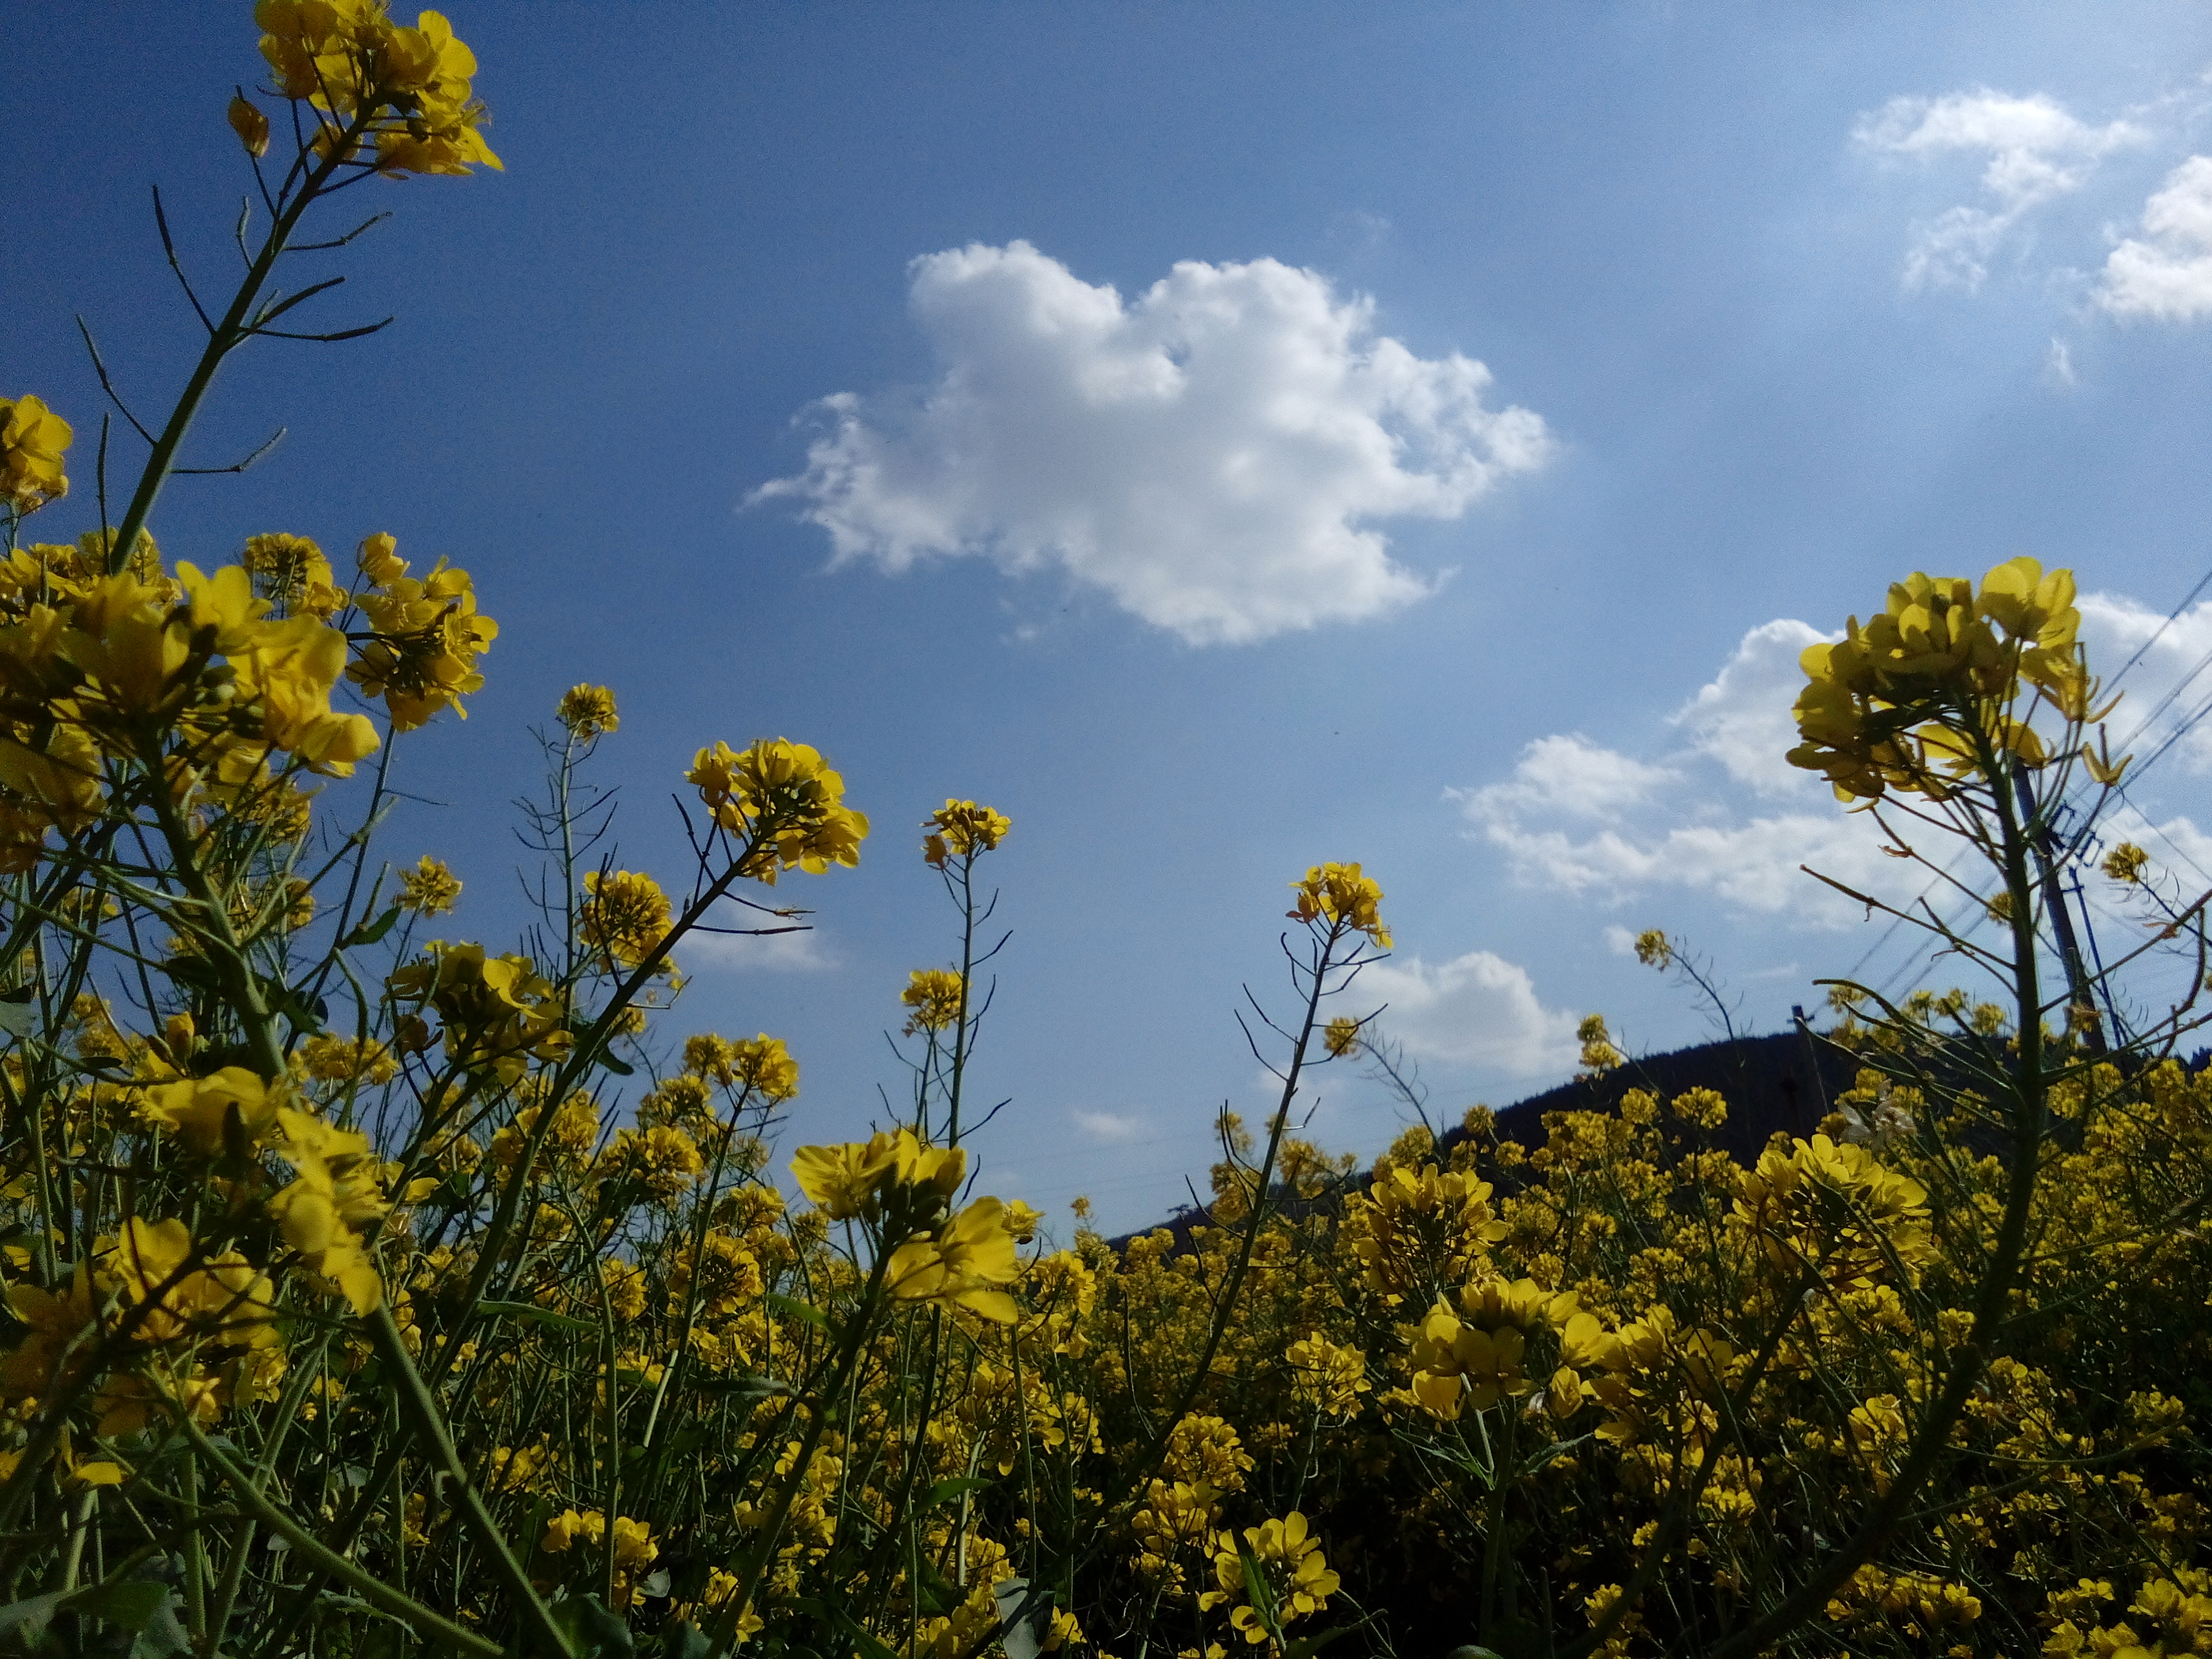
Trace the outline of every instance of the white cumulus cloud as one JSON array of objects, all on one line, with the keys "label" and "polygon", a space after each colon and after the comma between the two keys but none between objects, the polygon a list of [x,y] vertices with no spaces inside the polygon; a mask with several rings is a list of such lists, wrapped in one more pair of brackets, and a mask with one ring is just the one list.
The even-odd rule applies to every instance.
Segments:
[{"label": "white cumulus cloud", "polygon": [[2106,726],[2117,752],[2132,752],[2145,764],[2171,738],[2172,748],[2156,760],[2161,775],[2175,770],[2200,775],[2212,769],[2212,722],[2197,723],[2197,717],[2212,712],[2212,599],[2197,603],[2171,618],[2120,595],[2094,592],[2078,597],[2081,635],[2092,665],[2124,695]]},{"label": "white cumulus cloud", "polygon": [[1432,582],[1393,561],[1380,522],[1405,516],[1452,520],[1508,477],[1539,469],[1553,448],[1544,421],[1528,409],[1486,407],[1489,370],[1463,356],[1425,359],[1374,330],[1371,301],[1339,295],[1325,276],[1267,258],[1218,264],[1188,260],[1133,299],[1079,276],[1018,240],[1002,247],[976,245],[924,256],[912,265],[911,307],[941,368],[935,382],[908,399],[838,393],[817,406],[830,428],[811,446],[805,472],[764,485],[752,499],[790,498],[829,533],[836,562],[870,559],[895,572],[928,556],[988,556],[1012,572],[1056,566],[1139,617],[1195,643],[1243,642],[1321,623],[1376,617],[1425,596]]},{"label": "white cumulus cloud", "polygon": [[1389,1005],[1377,1024],[1382,1035],[1419,1058],[1476,1067],[1516,1079],[1564,1070],[1575,1060],[1577,1016],[1543,1006],[1526,969],[1489,951],[1477,951],[1432,966],[1418,957],[1399,957],[1370,964],[1360,974],[1358,990]]},{"label": "white cumulus cloud", "polygon": [[1988,276],[1988,261],[2008,230],[2038,207],[2080,188],[2106,155],[2148,138],[2145,130],[2124,119],[2097,126],[2083,122],[2047,95],[2014,96],[1984,88],[1935,98],[1899,97],[1859,119],[1853,131],[1855,143],[1877,154],[1924,161],[1948,155],[1971,154],[1987,156],[1980,180],[1987,204],[1956,205],[1919,228],[1905,262],[1903,279],[1908,289],[1930,286],[1977,289]]},{"label": "white cumulus cloud", "polygon": [[1809,774],[1790,765],[1784,757],[1798,741],[1790,709],[1805,683],[1800,660],[1807,647],[1841,637],[1839,634],[1825,634],[1796,619],[1777,619],[1749,630],[1715,680],[1702,688],[1674,717],[1674,724],[1686,732],[1695,750],[1719,762],[1735,780],[1765,796],[1798,793],[1814,781]]},{"label": "white cumulus cloud", "polygon": [[[1672,722],[1689,739],[1687,751],[1643,760],[1571,733],[1540,738],[1525,747],[1509,778],[1476,788],[1451,790],[1474,835],[1504,854],[1514,877],[1523,884],[1612,902],[1669,887],[1713,895],[1738,912],[1776,915],[1819,926],[1846,926],[1861,919],[1863,908],[1803,872],[1805,865],[1863,890],[1883,891],[1896,872],[1870,821],[1840,811],[1820,781],[1789,766],[1783,756],[1796,741],[1789,709],[1802,681],[1796,659],[1807,645],[1832,637],[1794,619],[1778,619],[1749,629],[1717,676],[1681,706]],[[1773,811],[1747,810],[1759,797],[1783,798]]]},{"label": "white cumulus cloud", "polygon": [[2191,156],[2168,175],[2161,189],[2147,199],[2142,218],[2140,236],[2124,240],[2109,254],[2096,298],[2112,313],[2185,322],[2212,313],[2212,156]]}]

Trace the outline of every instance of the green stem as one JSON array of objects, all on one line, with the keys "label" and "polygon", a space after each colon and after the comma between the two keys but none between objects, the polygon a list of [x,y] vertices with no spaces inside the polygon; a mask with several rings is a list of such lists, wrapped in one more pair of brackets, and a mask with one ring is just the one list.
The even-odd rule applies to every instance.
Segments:
[{"label": "green stem", "polygon": [[223,360],[255,331],[246,320],[303,214],[351,150],[371,118],[365,111],[303,180],[297,197],[278,215],[222,320],[216,325],[193,372],[153,448],[108,551],[107,568],[110,575],[120,572],[173,463],[182,441]]},{"label": "green stem", "polygon": [[856,1366],[872,1324],[893,1250],[888,1239],[880,1241],[876,1261],[854,1312],[831,1381],[817,1397],[806,1402],[811,1421],[799,1449],[751,1547],[739,1558],[734,1576],[738,1581],[709,1634],[708,1648],[701,1659],[720,1659],[727,1652],[768,1563],[773,1560],[781,1530],[799,1486],[806,1480],[814,1455],[830,1416],[829,1404],[841,1394]]},{"label": "green stem", "polygon": [[2018,1025],[2014,1073],[2013,1158],[2004,1210],[1992,1256],[1975,1299],[1974,1321],[1951,1375],[1917,1431],[1888,1489],[1870,1509],[1856,1531],[1808,1578],[1767,1613],[1729,1638],[1716,1650],[1712,1659],[1735,1659],[1765,1651],[1785,1633],[1817,1615],[1838,1586],[1887,1541],[1943,1454],[1949,1434],[1988,1363],[2025,1248],[2038,1176],[2046,1104],[2037,948],[2027,842],[1997,757],[1977,721],[1973,728],[1983,776],[1989,780],[2002,833],[2002,866],[2011,901]]},{"label": "green stem", "polygon": [[502,1646],[444,1617],[389,1587],[351,1560],[331,1550],[262,1494],[248,1474],[235,1467],[186,1415],[179,1420],[197,1452],[234,1490],[240,1504],[321,1571],[343,1581],[376,1608],[413,1626],[431,1644],[449,1646],[475,1659],[501,1659]]},{"label": "green stem", "polygon": [[568,1643],[478,1494],[446,1429],[435,1403],[412,1361],[388,1304],[381,1304],[365,1321],[380,1360],[392,1378],[401,1409],[416,1437],[447,1479],[452,1500],[514,1600],[521,1620],[548,1653],[568,1659]]}]

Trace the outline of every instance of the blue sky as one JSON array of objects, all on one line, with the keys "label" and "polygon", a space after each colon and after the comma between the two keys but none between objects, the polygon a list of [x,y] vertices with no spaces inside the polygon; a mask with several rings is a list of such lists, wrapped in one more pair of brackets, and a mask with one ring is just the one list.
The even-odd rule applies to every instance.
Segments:
[{"label": "blue sky", "polygon": [[[1316,860],[1361,859],[1386,887],[1400,954],[1369,986],[1444,1109],[1530,1093],[1571,1070],[1573,1020],[1599,1009],[1639,1048],[1698,1038],[1699,1011],[1621,952],[1620,931],[1658,924],[1693,941],[1763,1028],[1876,942],[1793,868],[1876,869],[1868,830],[1776,765],[1797,649],[1915,567],[1971,574],[2021,552],[2079,570],[2095,660],[2117,667],[2212,563],[2212,21],[2192,7],[629,6],[459,4],[506,173],[367,186],[341,201],[395,216],[325,267],[348,276],[325,317],[400,321],[367,343],[250,351],[227,368],[194,459],[226,461],[284,424],[286,442],[245,477],[173,482],[155,520],[166,552],[210,562],[258,530],[306,532],[339,551],[374,529],[468,567],[503,630],[470,714],[410,742],[392,854],[444,853],[470,884],[455,929],[501,940],[520,921],[506,803],[533,782],[529,729],[576,680],[611,684],[624,720],[599,764],[623,789],[624,862],[683,878],[671,793],[696,746],[781,733],[823,748],[877,827],[864,867],[805,885],[821,927],[803,951],[699,951],[673,1030],[776,1031],[805,1066],[794,1139],[858,1133],[896,1075],[882,1043],[908,969],[942,963],[952,935],[913,826],[949,793],[995,803],[1016,824],[993,865],[1012,938],[977,1079],[1011,1103],[985,1144],[994,1185],[1046,1206],[1087,1190],[1109,1226],[1152,1219],[1205,1165],[1209,1112],[1263,1101],[1232,1015],[1242,982],[1273,996],[1286,884]],[[145,191],[158,181],[193,267],[220,281],[243,172],[222,106],[259,69],[246,6],[21,8],[0,65],[0,185],[11,230],[0,386],[45,395],[90,439],[100,405],[70,319],[82,312],[136,399],[163,408],[191,362],[191,320],[161,265]],[[2151,851],[2191,882],[2211,859],[2202,744],[2179,744],[2136,792]],[[1322,1079],[1315,1133],[1364,1153],[1395,1130],[1391,1103],[1344,1066]],[[2167,629],[2127,684],[2145,711],[2212,647],[2212,607]],[[1894,942],[1869,975],[1910,972]]]}]

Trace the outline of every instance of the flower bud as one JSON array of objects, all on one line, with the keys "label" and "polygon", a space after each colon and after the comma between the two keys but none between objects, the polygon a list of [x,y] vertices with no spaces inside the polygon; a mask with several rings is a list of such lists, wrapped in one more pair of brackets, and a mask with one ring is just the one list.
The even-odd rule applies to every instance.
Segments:
[{"label": "flower bud", "polygon": [[234,95],[228,109],[228,121],[250,156],[258,159],[265,155],[269,150],[270,127],[267,117],[241,94]]}]

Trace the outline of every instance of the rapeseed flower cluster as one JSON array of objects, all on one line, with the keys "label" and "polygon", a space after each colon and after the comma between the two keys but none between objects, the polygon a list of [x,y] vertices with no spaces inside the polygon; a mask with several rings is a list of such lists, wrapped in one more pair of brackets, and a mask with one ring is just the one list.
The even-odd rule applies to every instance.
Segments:
[{"label": "rapeseed flower cluster", "polygon": [[[668,952],[723,899],[857,861],[869,826],[820,752],[782,738],[697,750],[692,895],[679,907],[577,812],[598,738],[619,729],[613,691],[574,685],[555,709],[528,951],[421,935],[461,887],[434,855],[392,873],[370,851],[384,791],[350,773],[477,691],[495,629],[465,571],[411,573],[388,535],[364,539],[345,580],[305,534],[255,535],[228,563],[171,562],[134,516],[72,543],[21,544],[22,518],[65,496],[68,425],[28,396],[0,404],[0,1551],[25,1651],[186,1651],[272,1659],[413,1644],[469,1656],[908,1659],[1424,1653],[2172,1656],[2212,1652],[2212,1504],[2204,1468],[2212,1067],[2182,1064],[2187,1006],[2147,1039],[2082,1019],[2040,988],[2016,778],[2046,814],[2073,765],[2110,784],[2068,575],[2015,559],[1975,583],[1915,575],[1808,662],[1796,757],[1855,799],[1941,807],[2006,870],[2016,955],[1981,960],[2012,1003],[1838,987],[1826,1040],[1860,1067],[1820,1123],[1759,1143],[1731,1087],[1660,1088],[1592,1014],[1571,1107],[1419,1121],[1362,1170],[1298,1131],[1302,1066],[1317,1054],[1393,1067],[1373,1012],[1334,1012],[1389,933],[1380,886],[1356,864],[1315,864],[1292,889],[1310,948],[1264,1134],[1224,1112],[1210,1191],[1168,1224],[1114,1240],[994,1192],[990,1114],[962,1113],[994,971],[975,861],[1011,833],[1005,813],[955,796],[926,818],[922,854],[958,910],[958,968],[917,972],[901,990],[915,1091],[869,1137],[776,1150],[799,1100],[799,1061],[780,1039],[685,1028]],[[447,173],[485,164],[472,57],[435,13],[403,27],[372,0],[260,0],[264,57],[312,132],[295,169]],[[2127,843],[2105,860],[2115,892],[2202,983],[2202,915]],[[241,94],[228,118],[249,155],[269,153],[269,120]],[[1699,972],[1656,929],[1636,945],[1651,966]]]},{"label": "rapeseed flower cluster", "polygon": [[[282,97],[307,105],[317,115],[316,152],[349,160],[365,148],[373,151],[373,167],[386,173],[465,173],[471,166],[503,167],[480,133],[486,111],[471,93],[477,60],[441,13],[424,10],[412,27],[394,23],[383,0],[257,0],[254,16],[264,32],[259,46]],[[267,146],[265,118],[233,105],[231,120],[249,151],[258,155]]]}]

